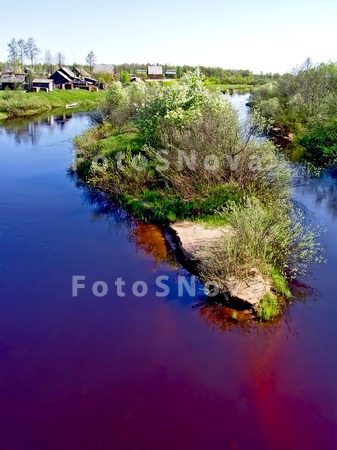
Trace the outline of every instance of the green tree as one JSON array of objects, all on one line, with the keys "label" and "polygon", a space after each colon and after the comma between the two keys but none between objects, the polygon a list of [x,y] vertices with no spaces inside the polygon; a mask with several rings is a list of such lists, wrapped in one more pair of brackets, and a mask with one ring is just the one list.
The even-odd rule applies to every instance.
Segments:
[{"label": "green tree", "polygon": [[14,38],[7,44],[8,52],[8,62],[10,65],[12,70],[15,72],[17,71],[20,65],[19,54],[19,48],[17,40]]}]

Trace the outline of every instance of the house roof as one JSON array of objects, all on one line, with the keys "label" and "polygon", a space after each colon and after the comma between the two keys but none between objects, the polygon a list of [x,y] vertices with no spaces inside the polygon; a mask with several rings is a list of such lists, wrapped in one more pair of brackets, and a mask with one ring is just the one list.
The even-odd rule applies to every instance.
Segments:
[{"label": "house roof", "polygon": [[46,83],[50,84],[48,83],[52,82],[54,81],[52,79],[40,78],[35,78],[34,80],[33,78],[33,83]]},{"label": "house roof", "polygon": [[86,70],[82,68],[77,67],[73,69],[74,74],[78,76],[80,76],[84,78],[91,78],[90,73],[89,74]]},{"label": "house roof", "polygon": [[97,80],[91,77],[86,77],[84,78],[86,82],[91,83],[95,83],[99,80]]},{"label": "house roof", "polygon": [[162,66],[148,66],[148,74],[151,75],[161,75],[163,74],[163,70]]},{"label": "house roof", "polygon": [[53,79],[53,77],[56,73],[62,76],[66,81],[71,82],[72,82],[71,78],[64,73],[63,71],[59,70],[58,70],[52,75],[51,75],[50,79]]},{"label": "house roof", "polygon": [[75,78],[76,78],[76,76],[73,71],[72,71],[69,69],[65,67],[59,67],[61,68],[57,71],[60,72],[60,71],[65,73],[68,77],[72,79]]},{"label": "house roof", "polygon": [[26,75],[22,74],[5,73],[0,76],[0,82],[3,83],[24,83],[25,81],[25,76]]}]

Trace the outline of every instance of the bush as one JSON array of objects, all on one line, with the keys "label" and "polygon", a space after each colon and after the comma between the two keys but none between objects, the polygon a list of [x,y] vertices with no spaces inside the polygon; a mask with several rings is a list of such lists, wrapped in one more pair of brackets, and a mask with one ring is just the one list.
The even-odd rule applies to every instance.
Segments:
[{"label": "bush", "polygon": [[224,208],[220,214],[232,226],[232,231],[223,235],[219,240],[216,247],[206,251],[202,259],[202,274],[204,279],[212,280],[218,284],[219,288],[227,290],[226,280],[232,277],[237,277],[247,279],[251,277],[252,271],[256,271],[272,280],[277,291],[284,295],[289,296],[289,291],[285,278],[294,278],[299,274],[304,274],[309,262],[321,262],[320,249],[316,241],[317,235],[317,230],[312,230],[303,224],[303,218],[299,212],[295,211],[288,205],[281,202],[264,204],[259,200],[253,197],[248,197],[243,204],[232,204]]},{"label": "bush", "polygon": [[262,321],[267,321],[278,316],[279,315],[281,310],[281,306],[277,299],[271,295],[267,294],[268,295],[265,295],[261,301],[255,309],[257,317]]},{"label": "bush", "polygon": [[264,100],[260,102],[258,106],[259,110],[264,117],[275,120],[279,114],[280,106],[279,100],[275,97],[273,98],[269,98],[268,100]]},{"label": "bush", "polygon": [[336,63],[332,63],[315,65],[308,59],[298,68],[291,74],[285,74],[279,77],[276,82],[265,84],[254,89],[251,95],[251,101],[253,106],[259,109],[264,116],[273,119],[275,124],[287,131],[298,131],[305,127],[309,128],[335,117],[337,112],[337,67]]},{"label": "bush", "polygon": [[252,91],[251,96],[251,101],[255,103],[256,102],[268,101],[269,100],[275,98],[278,94],[278,88],[277,84],[275,82],[271,83],[267,83],[257,87]]},{"label": "bush", "polygon": [[145,103],[145,99],[149,92],[147,90],[144,82],[140,81],[129,84],[131,85],[125,87],[119,82],[114,82],[107,93],[106,99],[98,109],[98,110],[91,115],[91,120],[93,125],[102,125],[107,122],[114,128],[119,130],[123,127],[133,118],[135,111]]},{"label": "bush", "polygon": [[161,144],[159,133],[162,128],[172,125],[180,129],[182,129],[193,120],[199,117],[200,107],[207,102],[210,103],[211,93],[203,86],[203,79],[198,70],[194,72],[190,72],[183,75],[179,84],[175,83],[171,85],[160,88],[154,97],[149,98],[144,107],[138,110],[136,118],[136,123],[144,139],[144,141],[155,148],[159,148]]},{"label": "bush", "polygon": [[323,123],[313,128],[298,140],[301,145],[305,147],[305,154],[304,152],[305,159],[319,166],[327,166],[337,163],[337,119],[333,119]]}]

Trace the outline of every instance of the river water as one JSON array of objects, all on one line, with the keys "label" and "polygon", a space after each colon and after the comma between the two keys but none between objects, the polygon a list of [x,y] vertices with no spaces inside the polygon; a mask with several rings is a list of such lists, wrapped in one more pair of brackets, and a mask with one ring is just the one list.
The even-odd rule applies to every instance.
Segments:
[{"label": "river water", "polygon": [[[295,199],[304,206],[313,225],[323,223],[327,230],[322,238],[327,263],[313,267],[306,281],[310,287],[300,301],[293,302],[282,319],[269,326],[238,326],[227,317],[225,308],[195,307],[201,297],[201,286],[197,284],[195,297],[188,294],[179,295],[178,284],[185,271],[171,260],[159,229],[133,221],[122,210],[112,209],[74,181],[66,172],[72,158],[71,138],[89,126],[85,113],[7,122],[0,129],[0,450],[222,450],[226,449],[261,450],[336,450],[337,395],[336,370],[337,314],[336,277],[337,259],[337,179],[328,173],[295,190]],[[165,297],[157,297],[156,279],[166,275],[170,293]],[[91,288],[96,281],[105,281],[110,289],[105,297],[95,297]],[[85,276],[85,288],[79,289],[77,298],[72,296],[72,279],[74,275]],[[147,284],[148,292],[142,299],[132,294],[133,283],[139,280]],[[117,296],[115,282],[120,277],[125,281],[125,297]]]}]

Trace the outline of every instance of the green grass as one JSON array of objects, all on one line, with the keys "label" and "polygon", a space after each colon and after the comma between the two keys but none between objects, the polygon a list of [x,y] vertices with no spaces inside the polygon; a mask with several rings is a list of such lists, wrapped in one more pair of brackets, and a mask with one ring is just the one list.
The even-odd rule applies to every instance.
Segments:
[{"label": "green grass", "polygon": [[277,299],[271,295],[270,294],[266,294],[258,305],[255,309],[257,317],[262,321],[267,321],[278,316],[279,315],[281,310],[281,306]]},{"label": "green grass", "polygon": [[140,203],[134,212],[135,213],[139,210],[142,214],[143,219],[147,212],[150,218],[164,223],[187,219],[202,222],[209,225],[218,226],[223,226],[227,224],[223,216],[217,215],[217,210],[225,205],[229,202],[239,198],[236,192],[232,192],[227,186],[223,185],[215,189],[211,189],[201,197],[196,197],[189,201],[183,200],[179,195],[154,189],[145,191],[137,200],[133,200],[134,203]]},{"label": "green grass", "polygon": [[95,92],[91,92],[83,90],[56,90],[51,92],[27,93],[20,91],[0,91],[0,114],[2,119],[9,117],[22,117],[36,114],[56,108],[64,107],[68,104],[73,103],[77,103],[78,108],[85,108],[90,109],[95,107],[105,98],[105,91]]},{"label": "green grass", "polygon": [[134,130],[128,130],[125,132],[115,132],[111,135],[107,137],[100,139],[97,144],[97,149],[99,153],[108,157],[119,151],[125,151],[129,150],[132,152],[139,152],[141,145],[138,133]]},{"label": "green grass", "polygon": [[291,295],[287,281],[284,275],[281,274],[277,269],[273,268],[271,271],[271,278],[273,285],[274,290],[283,297],[287,299],[290,299]]},{"label": "green grass", "polygon": [[215,213],[215,214],[206,215],[194,217],[191,220],[194,222],[199,223],[206,226],[215,227],[220,227],[229,225],[229,221],[224,219],[224,217],[219,215]]}]

